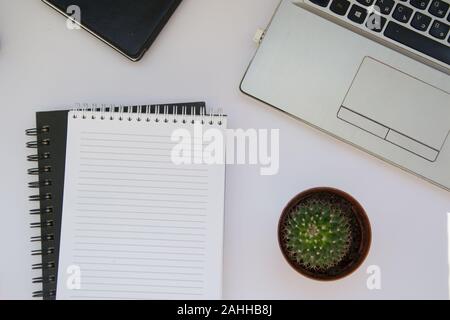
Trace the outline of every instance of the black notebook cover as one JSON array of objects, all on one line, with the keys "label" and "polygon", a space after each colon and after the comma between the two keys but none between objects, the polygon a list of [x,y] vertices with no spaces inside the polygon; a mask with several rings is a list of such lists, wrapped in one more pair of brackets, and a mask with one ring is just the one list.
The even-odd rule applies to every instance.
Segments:
[{"label": "black notebook cover", "polygon": [[139,60],[154,41],[182,0],[73,0],[42,0],[66,16],[73,16],[68,7],[75,5],[80,8],[81,20],[81,25],[87,30],[92,33],[129,58],[135,61]]},{"label": "black notebook cover", "polygon": [[[33,283],[42,283],[42,289],[33,293],[33,297],[41,297],[46,300],[53,300],[56,296],[56,285],[57,281],[59,249],[64,189],[65,160],[66,152],[67,123],[68,111],[50,111],[48,112],[37,112],[36,117],[36,128],[27,131],[28,135],[35,136],[37,140],[27,143],[28,148],[37,148],[37,153],[29,156],[27,160],[38,163],[36,167],[29,170],[29,174],[36,175],[37,180],[29,184],[30,188],[37,189],[36,196],[31,196],[30,200],[39,201],[39,208],[30,210],[32,214],[40,215],[40,223],[31,223],[32,227],[41,229],[40,236],[32,237],[31,241],[41,242],[41,249],[32,253],[36,255],[42,255],[42,263],[33,265],[33,269],[42,270],[42,275],[33,279]],[[190,103],[158,105],[134,107],[129,111],[135,112],[163,113],[172,114],[176,113],[181,114],[182,107],[186,107],[187,115],[193,114],[200,115],[205,113],[205,102],[200,102]],[[129,112],[128,107],[123,107],[122,113]],[[118,106],[114,111],[119,111]]]}]

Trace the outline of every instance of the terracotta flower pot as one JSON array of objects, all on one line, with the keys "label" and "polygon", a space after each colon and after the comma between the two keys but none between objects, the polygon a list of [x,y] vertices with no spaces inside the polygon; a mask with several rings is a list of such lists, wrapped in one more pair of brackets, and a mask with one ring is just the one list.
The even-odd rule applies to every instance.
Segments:
[{"label": "terracotta flower pot", "polygon": [[[369,220],[362,206],[350,195],[342,191],[332,188],[322,187],[307,190],[294,197],[286,206],[282,212],[279,222],[278,229],[278,239],[281,251],[287,262],[299,273],[309,278],[317,280],[328,281],[340,279],[349,275],[359,268],[367,256],[371,245],[371,229]],[[312,198],[319,199],[323,202],[329,202],[341,206],[348,216],[350,220],[351,240],[349,249],[345,256],[341,259],[339,263],[325,270],[320,270],[308,268],[298,262],[289,255],[286,243],[283,237],[284,228],[286,224],[286,220],[295,208],[304,201]]]}]

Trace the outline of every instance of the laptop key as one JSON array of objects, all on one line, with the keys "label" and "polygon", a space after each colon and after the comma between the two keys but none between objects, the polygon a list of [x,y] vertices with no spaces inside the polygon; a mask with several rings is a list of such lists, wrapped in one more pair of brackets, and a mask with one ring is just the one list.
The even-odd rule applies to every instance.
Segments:
[{"label": "laptop key", "polygon": [[369,17],[366,22],[366,27],[371,30],[377,32],[381,32],[381,31],[386,23],[387,19],[384,17],[376,13],[373,13],[369,15]]},{"label": "laptop key", "polygon": [[349,12],[348,17],[350,20],[356,23],[362,24],[367,16],[367,10],[355,4],[353,4]]},{"label": "laptop key", "polygon": [[330,1],[331,0],[309,0],[313,3],[322,7],[327,7]]},{"label": "laptop key", "polygon": [[430,38],[412,30],[392,21],[389,21],[384,32],[385,36],[404,45],[420,52],[442,62],[450,65],[450,47],[447,46]]},{"label": "laptop key", "polygon": [[373,4],[375,0],[357,0],[357,2],[365,6],[369,6]]},{"label": "laptop key", "polygon": [[425,10],[427,7],[430,1],[431,0],[410,0],[410,4],[416,8],[423,10]]},{"label": "laptop key", "polygon": [[429,32],[431,35],[441,40],[445,39],[447,35],[450,28],[449,25],[446,24],[442,22],[435,20],[432,24]]},{"label": "laptop key", "polygon": [[333,0],[333,1],[330,6],[330,10],[335,13],[342,16],[346,14],[348,9],[350,5],[350,2],[346,0]]},{"label": "laptop key", "polygon": [[420,12],[416,12],[412,19],[411,24],[414,28],[420,31],[426,31],[431,22],[432,18]]},{"label": "laptop key", "polygon": [[429,11],[430,13],[439,18],[443,18],[446,14],[448,10],[450,5],[447,3],[440,0],[433,0],[430,6]]},{"label": "laptop key", "polygon": [[413,9],[410,8],[400,4],[397,4],[392,14],[392,17],[396,20],[405,23],[407,23],[411,17],[412,13],[413,13]]},{"label": "laptop key", "polygon": [[382,14],[389,15],[393,8],[395,3],[394,0],[377,0],[375,5],[380,9],[380,13]]}]

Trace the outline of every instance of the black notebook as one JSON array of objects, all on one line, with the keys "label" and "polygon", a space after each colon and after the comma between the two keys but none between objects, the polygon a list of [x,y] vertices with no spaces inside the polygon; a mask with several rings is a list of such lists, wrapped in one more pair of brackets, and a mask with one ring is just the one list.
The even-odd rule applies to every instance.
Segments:
[{"label": "black notebook", "polygon": [[[31,241],[41,243],[41,249],[33,251],[33,255],[42,255],[42,262],[32,267],[42,273],[32,281],[43,286],[32,296],[47,299],[175,299],[220,298],[221,288],[223,227],[224,165],[205,165],[200,163],[187,166],[178,166],[171,162],[170,154],[173,143],[169,135],[175,129],[193,130],[194,119],[209,119],[198,122],[224,131],[227,119],[223,115],[206,116],[204,103],[179,104],[126,107],[83,108],[71,111],[37,112],[36,117],[36,129],[27,130],[27,135],[36,137],[36,141],[30,141],[26,147],[38,150],[27,159],[38,164],[27,172],[38,179],[28,185],[37,191],[30,199],[39,205],[29,213],[39,218],[30,225],[40,230],[39,234],[32,237]],[[79,269],[78,285],[68,286],[73,265]]]},{"label": "black notebook", "polygon": [[73,19],[77,18],[74,14],[75,10],[79,10],[78,14],[81,21],[77,21],[85,29],[133,61],[139,60],[154,41],[182,0],[179,0],[106,0],[42,0],[62,14]]}]

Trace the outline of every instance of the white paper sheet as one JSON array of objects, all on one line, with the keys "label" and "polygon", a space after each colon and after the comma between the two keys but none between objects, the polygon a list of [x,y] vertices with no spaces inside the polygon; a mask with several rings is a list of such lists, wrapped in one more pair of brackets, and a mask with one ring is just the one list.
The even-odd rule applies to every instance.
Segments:
[{"label": "white paper sheet", "polygon": [[[171,142],[171,134],[175,129],[184,128],[193,133],[192,123],[173,122],[137,121],[135,114],[131,120],[101,120],[99,115],[94,119],[73,118],[70,112],[68,126],[63,213],[58,276],[57,299],[217,299],[221,298],[224,195],[224,165],[209,165],[203,164],[175,165],[171,159],[171,151],[176,142]],[[208,125],[223,131],[226,124],[226,118],[222,126]]]}]

